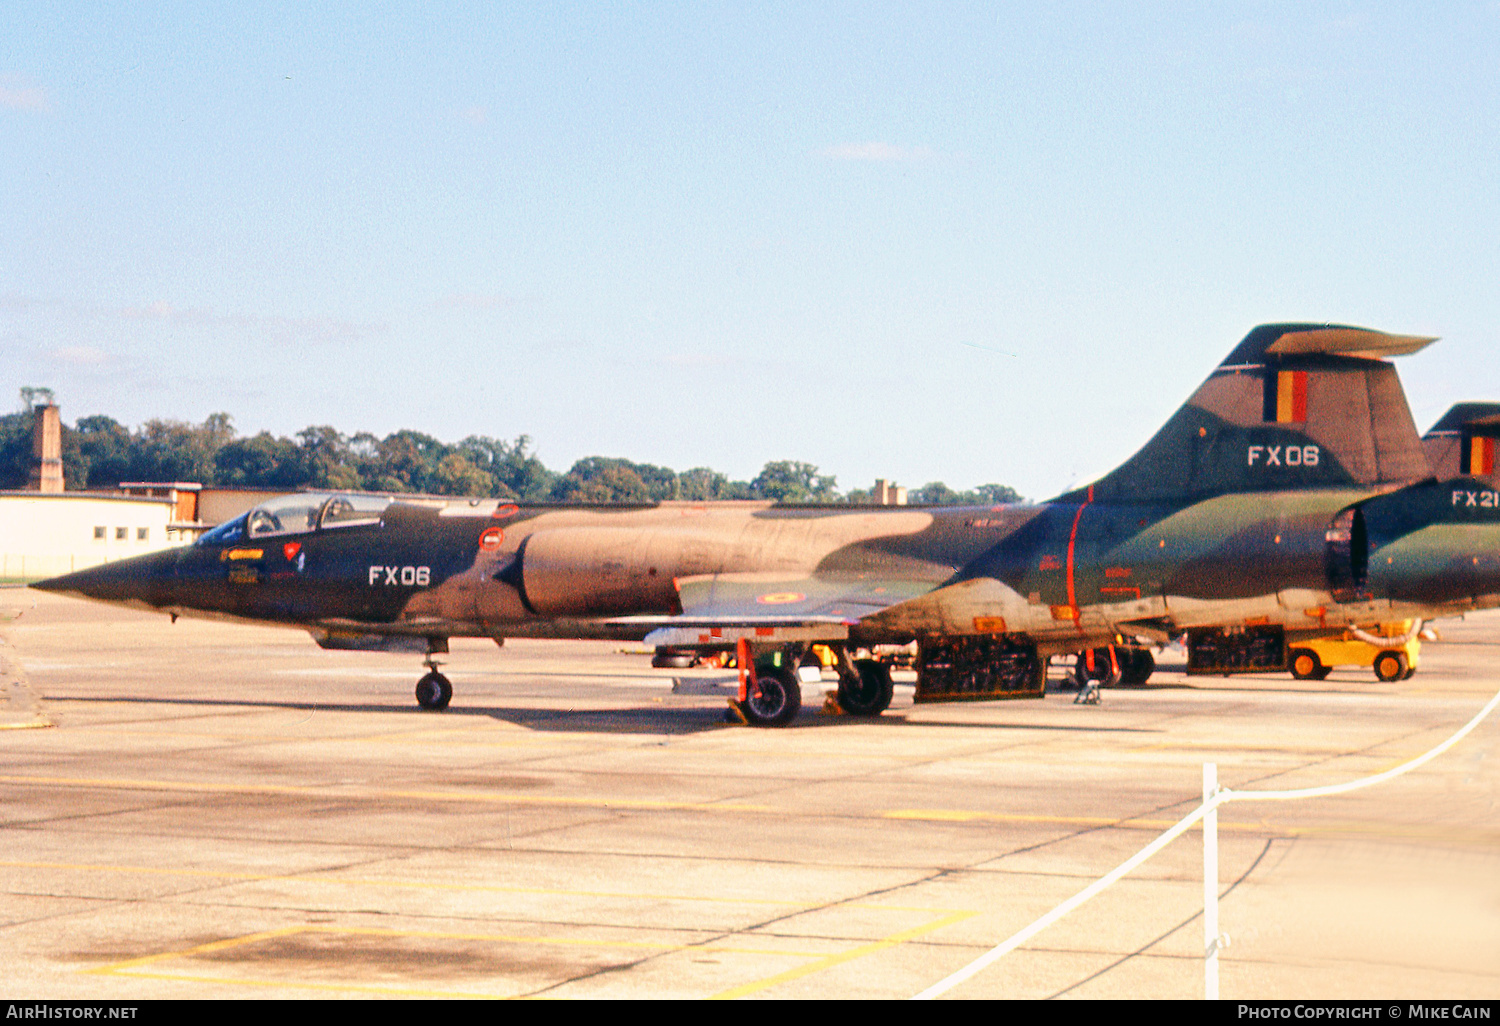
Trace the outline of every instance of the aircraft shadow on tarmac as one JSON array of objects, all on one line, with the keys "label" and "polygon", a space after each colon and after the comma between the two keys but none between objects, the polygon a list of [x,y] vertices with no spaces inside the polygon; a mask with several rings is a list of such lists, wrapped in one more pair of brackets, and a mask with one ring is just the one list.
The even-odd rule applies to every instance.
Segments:
[{"label": "aircraft shadow on tarmac", "polygon": [[[711,707],[688,708],[636,707],[616,709],[546,709],[507,707],[491,705],[451,706],[441,712],[423,712],[410,706],[363,703],[175,698],[152,696],[74,697],[66,695],[49,695],[48,700],[110,704],[168,706],[209,709],[281,709],[308,712],[370,713],[425,717],[435,727],[448,717],[486,717],[535,731],[557,731],[591,733],[644,733],[691,734],[739,726],[726,721],[726,709]],[[1110,726],[925,719],[910,725],[923,727],[1097,733],[1161,733],[1158,729]],[[796,722],[795,729],[832,728],[854,724],[895,729],[909,724],[902,708],[877,717],[824,716],[806,709]]]}]

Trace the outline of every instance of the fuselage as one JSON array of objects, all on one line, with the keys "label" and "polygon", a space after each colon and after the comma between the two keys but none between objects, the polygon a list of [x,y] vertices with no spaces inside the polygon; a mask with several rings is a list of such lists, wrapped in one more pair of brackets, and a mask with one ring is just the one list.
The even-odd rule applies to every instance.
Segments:
[{"label": "fuselage", "polygon": [[422,503],[311,493],[280,500],[209,532],[196,544],[53,579],[46,588],[178,614],[226,617],[309,628],[325,642],[386,637],[529,637],[642,638],[668,618],[694,622],[701,594],[719,595],[711,612],[724,621],[774,614],[842,624],[837,636],[868,644],[944,635],[1004,634],[1024,638],[1044,652],[1078,650],[1123,634],[1165,637],[1198,626],[1276,625],[1309,635],[1359,623],[1444,614],[1496,603],[1500,580],[1493,507],[1466,504],[1469,487],[1449,483],[1378,495],[1366,489],[1323,489],[1215,496],[1188,503],[1131,504],[1079,501],[985,507],[812,507],[746,503],[673,503],[628,507],[525,506],[491,500]]}]

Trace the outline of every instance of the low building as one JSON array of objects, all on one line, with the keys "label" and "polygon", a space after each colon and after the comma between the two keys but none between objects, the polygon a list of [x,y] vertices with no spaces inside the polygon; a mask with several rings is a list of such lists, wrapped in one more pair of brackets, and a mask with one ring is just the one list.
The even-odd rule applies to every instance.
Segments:
[{"label": "low building", "polygon": [[80,492],[0,491],[0,581],[12,583],[37,580],[189,542],[191,534],[172,529],[174,505],[170,499]]}]

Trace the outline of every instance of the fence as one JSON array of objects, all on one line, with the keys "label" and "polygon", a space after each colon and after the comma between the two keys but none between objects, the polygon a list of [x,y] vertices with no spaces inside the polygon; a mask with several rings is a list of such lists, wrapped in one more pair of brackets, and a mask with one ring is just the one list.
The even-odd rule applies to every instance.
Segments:
[{"label": "fence", "polygon": [[105,562],[105,557],[80,557],[72,555],[42,555],[11,553],[0,553],[0,581],[27,582],[64,574]]},{"label": "fence", "polygon": [[974,976],[1077,909],[1155,855],[1199,821],[1203,821],[1205,999],[1219,999],[1218,954],[1224,939],[1219,929],[1218,896],[1217,808],[1234,801],[1286,801],[1339,795],[1381,783],[1410,772],[1446,752],[1476,728],[1500,703],[1500,691],[1466,724],[1438,746],[1420,756],[1381,773],[1340,784],[1283,791],[1234,791],[1217,786],[1217,764],[1205,763],[1203,769],[1203,797],[1200,805],[1136,854],[1103,877],[955,973],[914,996],[914,1000],[934,999]]}]

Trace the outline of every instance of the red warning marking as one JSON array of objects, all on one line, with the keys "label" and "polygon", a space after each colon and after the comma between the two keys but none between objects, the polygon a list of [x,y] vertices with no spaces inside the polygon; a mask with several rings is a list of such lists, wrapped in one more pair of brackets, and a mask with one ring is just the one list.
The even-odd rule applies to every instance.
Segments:
[{"label": "red warning marking", "polygon": [[773,636],[775,631],[774,627],[756,626],[755,631],[756,635],[766,637]]},{"label": "red warning marking", "polygon": [[513,516],[519,512],[519,507],[514,504],[507,504],[497,508],[491,515],[494,519],[503,519]]},{"label": "red warning marking", "polygon": [[758,597],[757,601],[762,604],[787,604],[803,601],[806,597],[803,593],[791,592],[768,593]]},{"label": "red warning marking", "polygon": [[292,561],[297,555],[301,547],[301,542],[288,542],[283,545],[284,556],[288,562]]},{"label": "red warning marking", "polygon": [[486,551],[497,551],[503,543],[504,537],[503,530],[498,527],[491,527],[483,532],[480,537],[479,544],[480,549]]}]

